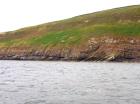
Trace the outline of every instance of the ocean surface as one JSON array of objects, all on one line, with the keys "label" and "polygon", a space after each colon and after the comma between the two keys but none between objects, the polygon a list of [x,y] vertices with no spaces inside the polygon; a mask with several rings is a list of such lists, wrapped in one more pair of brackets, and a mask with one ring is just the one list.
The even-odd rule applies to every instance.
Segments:
[{"label": "ocean surface", "polygon": [[0,104],[140,104],[140,63],[106,63],[84,62],[59,62],[37,61],[0,61]]}]

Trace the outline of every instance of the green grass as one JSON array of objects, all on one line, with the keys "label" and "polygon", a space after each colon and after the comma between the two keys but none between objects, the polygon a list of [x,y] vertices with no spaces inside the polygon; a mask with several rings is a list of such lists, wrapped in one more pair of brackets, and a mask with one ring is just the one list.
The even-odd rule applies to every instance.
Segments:
[{"label": "green grass", "polygon": [[82,43],[83,43],[89,39],[94,36],[110,35],[119,36],[140,36],[140,5],[136,5],[138,6],[132,6],[114,9],[89,14],[83,15],[60,21],[53,22],[36,26],[25,28],[12,32],[8,32],[5,34],[5,38],[0,38],[0,46],[11,46],[32,45],[36,46],[40,45],[49,46],[49,45],[56,46],[60,44],[65,45],[78,45]]},{"label": "green grass", "polygon": [[31,43],[34,44],[56,44],[60,43],[65,44],[73,44],[77,43],[77,44],[92,36],[107,35],[113,34],[114,35],[118,35],[123,36],[121,35],[130,36],[140,36],[140,24],[125,24],[121,25],[123,24],[108,25],[104,24],[106,25],[95,25],[83,28],[77,28],[64,31],[55,32],[51,32],[47,34],[43,35],[39,37],[35,37],[30,40]]}]

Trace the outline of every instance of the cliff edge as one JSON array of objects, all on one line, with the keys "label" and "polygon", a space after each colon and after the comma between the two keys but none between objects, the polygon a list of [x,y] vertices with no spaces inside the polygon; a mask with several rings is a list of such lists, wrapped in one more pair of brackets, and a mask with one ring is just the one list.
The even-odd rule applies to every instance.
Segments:
[{"label": "cliff edge", "polygon": [[135,6],[130,6],[112,9],[79,16],[59,21],[52,22],[39,25],[35,26],[28,27],[13,31],[6,32],[4,33],[0,33],[0,59],[3,60],[63,60],[86,61],[123,61],[140,62],[140,5],[133,5]]}]

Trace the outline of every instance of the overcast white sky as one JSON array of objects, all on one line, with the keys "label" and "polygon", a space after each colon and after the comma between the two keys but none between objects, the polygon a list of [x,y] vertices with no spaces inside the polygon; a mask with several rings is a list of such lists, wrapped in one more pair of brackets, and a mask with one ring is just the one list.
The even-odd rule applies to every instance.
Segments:
[{"label": "overcast white sky", "polygon": [[140,0],[0,0],[0,32],[9,31],[17,29],[23,27],[39,24],[57,20],[63,19],[79,15],[93,12],[111,8],[124,6],[131,5],[140,4]]}]

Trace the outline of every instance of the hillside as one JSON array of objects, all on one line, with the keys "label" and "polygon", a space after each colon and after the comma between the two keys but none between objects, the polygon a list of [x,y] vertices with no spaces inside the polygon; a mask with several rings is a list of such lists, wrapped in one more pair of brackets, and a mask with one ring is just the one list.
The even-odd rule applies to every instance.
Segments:
[{"label": "hillside", "polygon": [[11,31],[3,33],[0,33],[0,59],[10,59],[33,60],[81,60],[88,61],[86,60],[95,61],[140,61],[140,5],[133,5],[135,6],[130,6],[101,11],[89,14],[82,15],[75,17],[59,21],[52,22],[35,26],[20,29],[15,31]]}]

